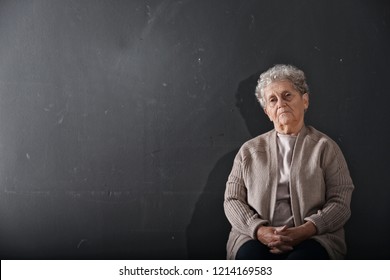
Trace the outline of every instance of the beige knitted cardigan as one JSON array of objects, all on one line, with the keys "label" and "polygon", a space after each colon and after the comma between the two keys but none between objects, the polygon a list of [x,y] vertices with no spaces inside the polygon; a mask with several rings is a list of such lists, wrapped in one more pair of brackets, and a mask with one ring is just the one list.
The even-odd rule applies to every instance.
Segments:
[{"label": "beige knitted cardigan", "polygon": [[[290,188],[291,206],[295,225],[299,226],[307,221],[313,222],[317,228],[317,234],[313,237],[324,246],[332,259],[342,259],[346,253],[346,247],[343,227],[350,216],[350,203],[352,192],[354,188],[345,159],[338,145],[326,135],[309,126],[304,126],[300,132],[296,141],[292,158],[290,178]],[[277,131],[273,130],[248,141],[241,148],[237,154],[226,185],[224,208],[227,217],[232,226],[227,245],[227,259],[234,259],[239,248],[247,241],[256,238],[256,231],[260,225],[272,225],[277,189],[277,136]]]}]

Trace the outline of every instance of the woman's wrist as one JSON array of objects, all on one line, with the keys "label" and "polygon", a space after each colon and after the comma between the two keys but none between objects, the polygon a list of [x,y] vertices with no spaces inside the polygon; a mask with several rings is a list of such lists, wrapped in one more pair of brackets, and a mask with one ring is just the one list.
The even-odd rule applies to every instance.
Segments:
[{"label": "woman's wrist", "polygon": [[306,223],[301,226],[307,239],[317,234],[317,229],[315,225],[311,221],[307,221]]}]

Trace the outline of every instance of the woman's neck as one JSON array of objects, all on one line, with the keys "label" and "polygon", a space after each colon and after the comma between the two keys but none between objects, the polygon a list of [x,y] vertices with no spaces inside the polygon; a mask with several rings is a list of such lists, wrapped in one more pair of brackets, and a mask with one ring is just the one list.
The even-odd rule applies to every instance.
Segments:
[{"label": "woman's neck", "polygon": [[284,125],[280,124],[279,126],[275,126],[275,129],[278,133],[283,134],[292,135],[297,136],[301,130],[304,125],[304,123],[302,123],[296,126],[286,125]]}]

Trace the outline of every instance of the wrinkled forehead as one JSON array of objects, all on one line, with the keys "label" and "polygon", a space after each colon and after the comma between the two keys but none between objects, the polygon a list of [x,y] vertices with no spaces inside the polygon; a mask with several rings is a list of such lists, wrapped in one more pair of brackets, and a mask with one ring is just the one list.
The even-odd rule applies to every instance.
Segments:
[{"label": "wrinkled forehead", "polygon": [[264,95],[267,96],[274,94],[278,95],[287,92],[297,92],[297,90],[294,85],[290,80],[284,79],[285,80],[280,80],[274,81],[267,85],[264,89]]}]

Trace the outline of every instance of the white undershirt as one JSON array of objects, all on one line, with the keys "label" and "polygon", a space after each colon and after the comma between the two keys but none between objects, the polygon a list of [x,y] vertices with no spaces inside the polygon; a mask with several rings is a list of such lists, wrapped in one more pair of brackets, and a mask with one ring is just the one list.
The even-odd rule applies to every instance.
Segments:
[{"label": "white undershirt", "polygon": [[278,184],[276,201],[272,225],[275,226],[280,226],[287,225],[290,227],[294,226],[290,200],[289,186],[290,182],[290,170],[293,151],[297,136],[279,134],[279,132],[277,136],[278,156]]}]

